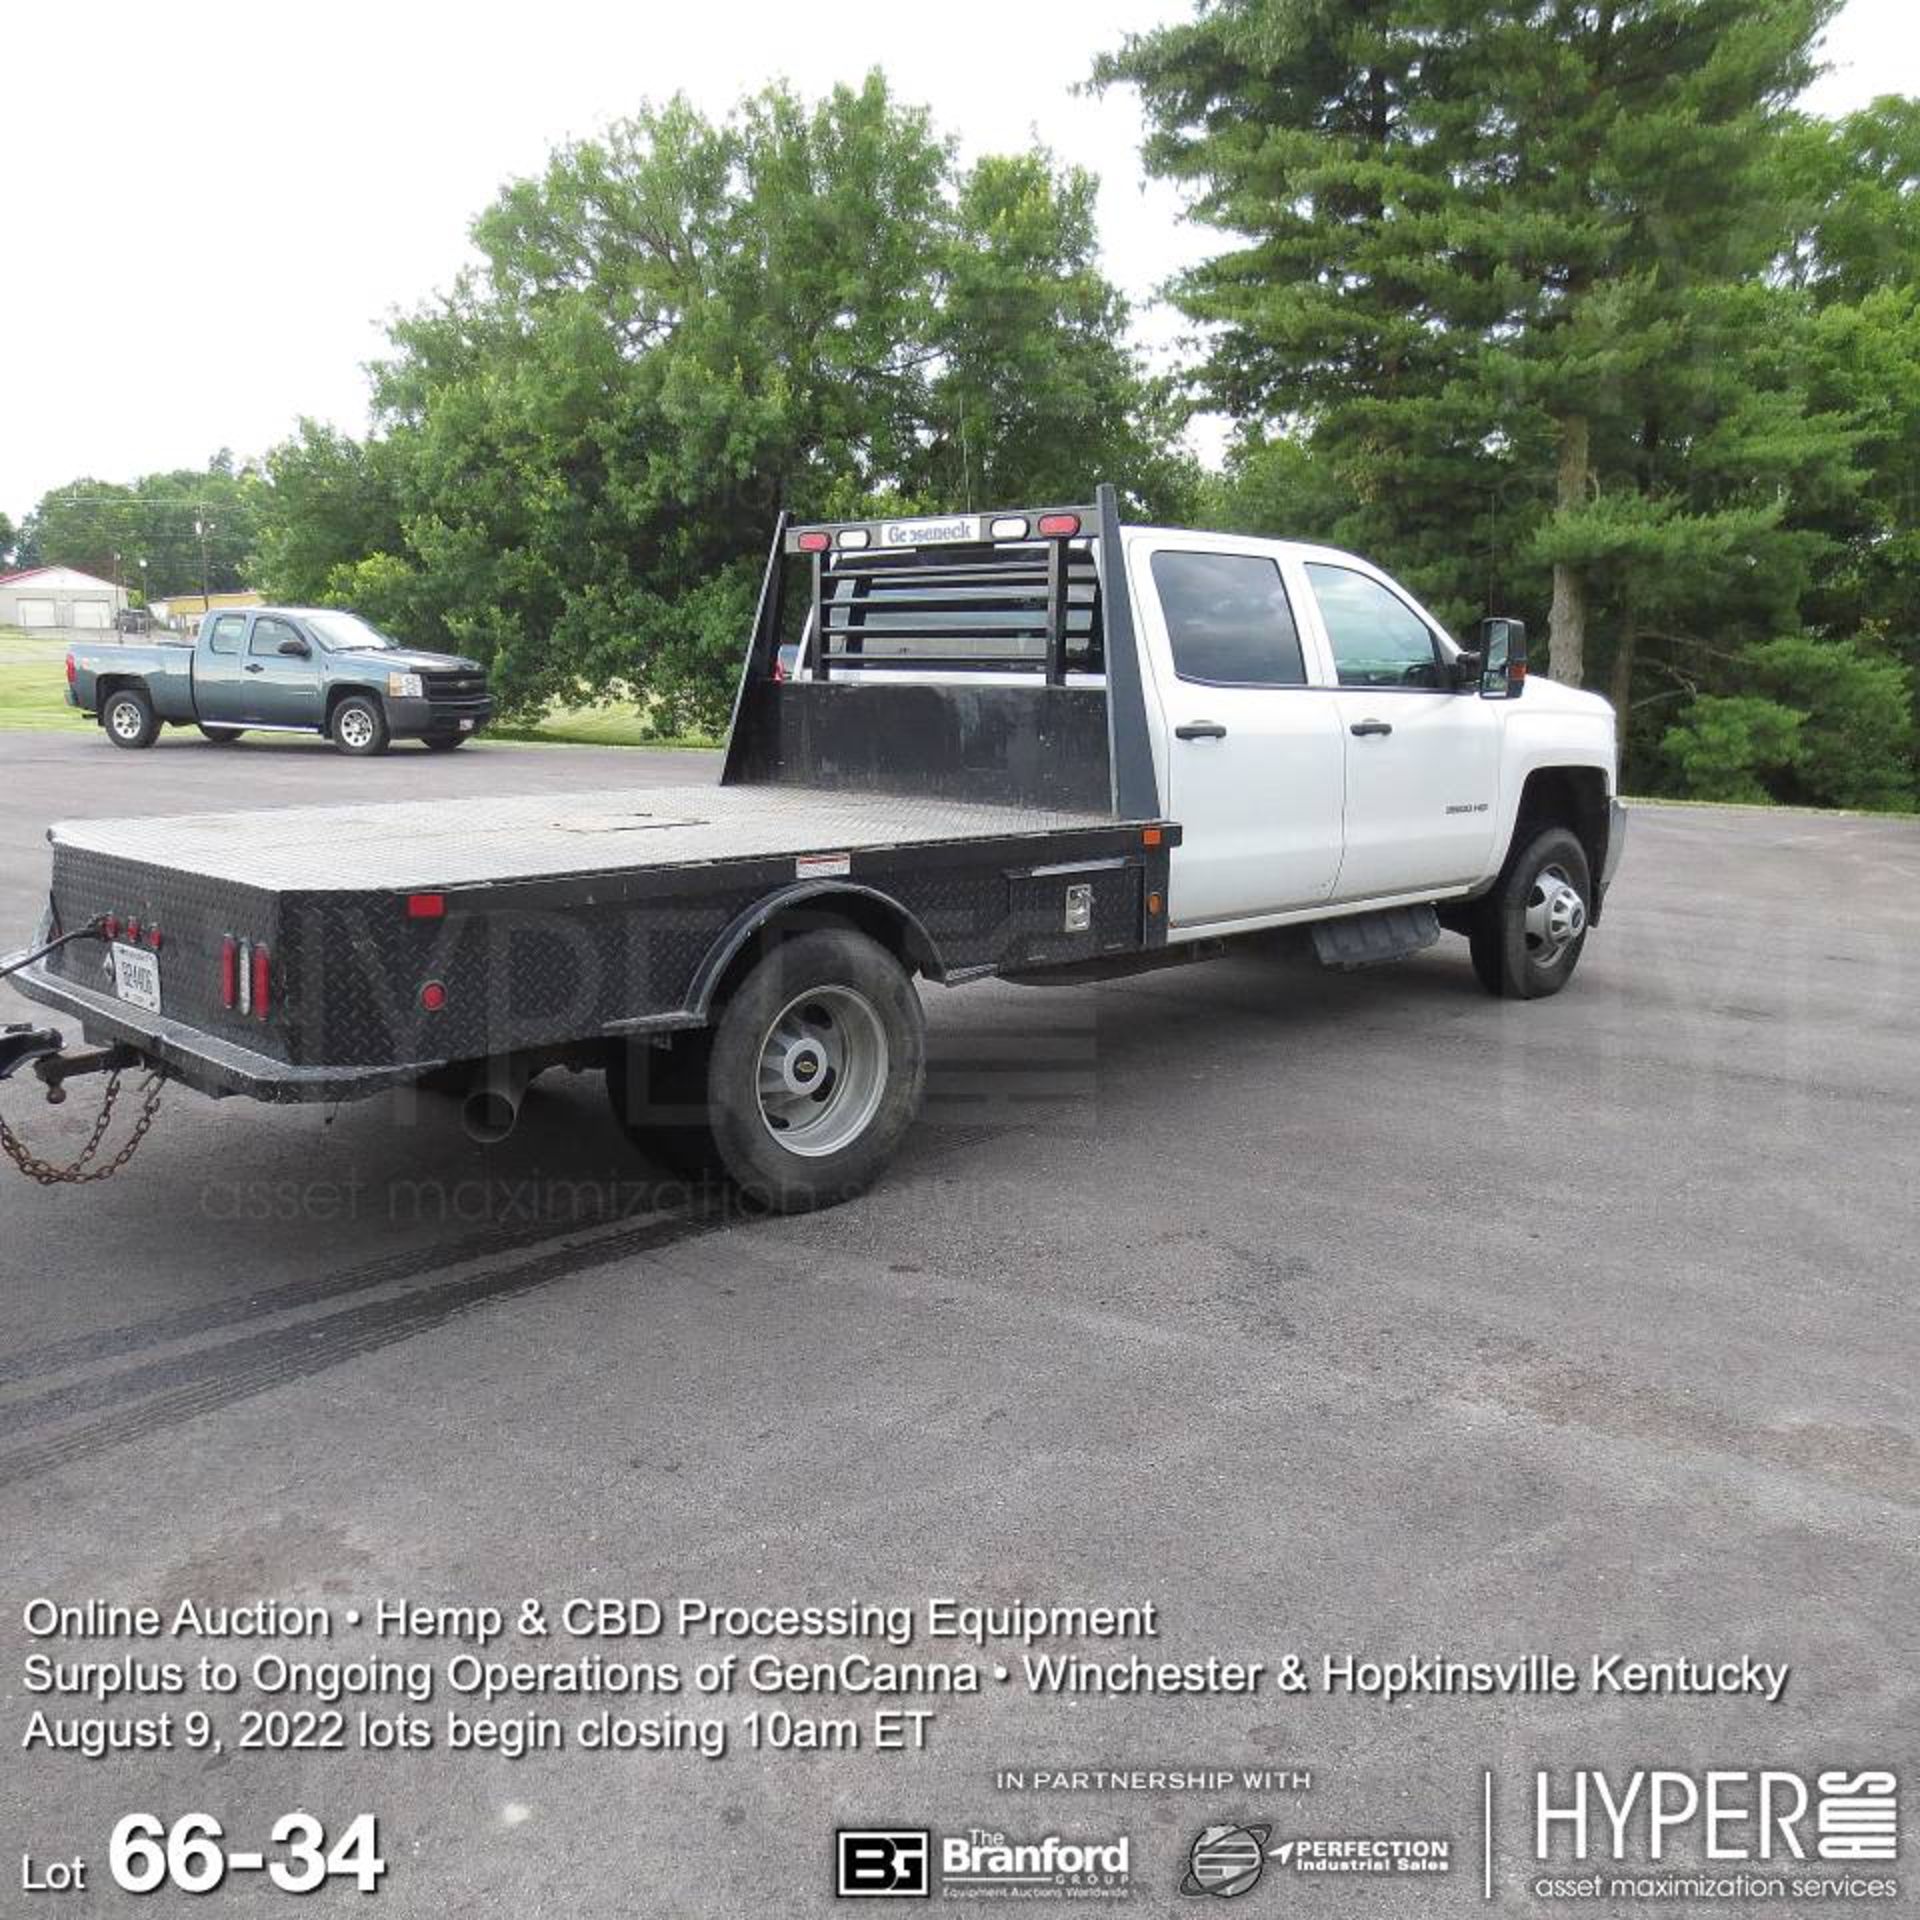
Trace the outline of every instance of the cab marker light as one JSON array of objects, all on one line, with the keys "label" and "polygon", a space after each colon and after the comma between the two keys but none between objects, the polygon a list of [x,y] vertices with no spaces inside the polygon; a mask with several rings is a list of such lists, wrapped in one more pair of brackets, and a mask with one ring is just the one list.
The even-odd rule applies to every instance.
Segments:
[{"label": "cab marker light", "polygon": [[800,533],[797,537],[797,546],[800,551],[811,553],[825,552],[831,544],[830,536],[823,531]]},{"label": "cab marker light", "polygon": [[410,919],[438,919],[445,916],[445,896],[437,892],[416,892],[407,897],[407,914]]},{"label": "cab marker light", "polygon": [[842,530],[838,536],[838,545],[845,549],[864,549],[870,545],[870,532],[864,528],[848,528]]},{"label": "cab marker light", "polygon": [[1080,532],[1081,524],[1079,515],[1070,513],[1053,513],[1040,516],[1038,523],[1038,531],[1042,537],[1072,537]]},{"label": "cab marker light", "polygon": [[1029,524],[1025,516],[1005,516],[992,520],[989,533],[994,540],[1010,540],[1026,538],[1029,531]]}]

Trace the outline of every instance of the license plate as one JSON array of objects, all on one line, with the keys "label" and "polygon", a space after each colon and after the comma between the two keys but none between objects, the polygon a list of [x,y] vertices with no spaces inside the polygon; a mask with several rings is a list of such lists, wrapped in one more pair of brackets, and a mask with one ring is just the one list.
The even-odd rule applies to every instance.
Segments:
[{"label": "license plate", "polygon": [[142,949],[115,943],[111,949],[116,994],[121,1000],[150,1011],[160,1012],[161,998],[159,962],[157,956]]},{"label": "license plate", "polygon": [[475,724],[473,718],[461,718],[458,723],[458,729],[463,732],[472,730]]}]

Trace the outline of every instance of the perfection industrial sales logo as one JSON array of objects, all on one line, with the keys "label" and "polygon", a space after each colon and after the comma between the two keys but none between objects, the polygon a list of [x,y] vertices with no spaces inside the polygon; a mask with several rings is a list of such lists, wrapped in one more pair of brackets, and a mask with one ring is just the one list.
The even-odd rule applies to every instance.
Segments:
[{"label": "perfection industrial sales logo", "polygon": [[919,1828],[837,1829],[834,1848],[835,1894],[842,1899],[931,1899],[937,1889],[944,1900],[1123,1900],[1132,1897],[1131,1846],[1128,1837],[1089,1841],[1052,1834],[1022,1839],[994,1829],[974,1828],[936,1840],[931,1830]]}]

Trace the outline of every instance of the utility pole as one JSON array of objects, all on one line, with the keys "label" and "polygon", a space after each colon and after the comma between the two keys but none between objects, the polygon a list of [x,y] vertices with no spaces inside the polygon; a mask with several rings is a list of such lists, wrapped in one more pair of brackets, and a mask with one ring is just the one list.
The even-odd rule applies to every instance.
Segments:
[{"label": "utility pole", "polygon": [[195,518],[194,527],[200,541],[203,613],[210,611],[210,597],[208,545],[208,537],[216,529],[211,519]]}]

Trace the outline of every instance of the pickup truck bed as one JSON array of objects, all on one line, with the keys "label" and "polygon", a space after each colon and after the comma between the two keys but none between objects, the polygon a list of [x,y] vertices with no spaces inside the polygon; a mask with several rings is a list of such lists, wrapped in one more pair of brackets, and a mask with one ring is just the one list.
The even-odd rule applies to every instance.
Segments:
[{"label": "pickup truck bed", "polygon": [[[928,977],[948,981],[1135,950],[1153,935],[1147,895],[1163,893],[1174,828],[1092,812],[817,789],[705,785],[491,799],[456,809],[430,802],[67,822],[55,827],[49,935],[104,919],[152,955],[160,1007],[131,1005],[119,990],[111,942],[75,941],[16,976],[23,992],[82,1013],[94,1037],[131,1044],[201,1091],[295,1101],[350,1097],[487,1054],[548,1051],[703,1025],[715,985],[760,924],[830,893],[840,914],[866,897],[906,917],[906,941]],[[251,968],[264,951],[264,1006]]]},{"label": "pickup truck bed", "polygon": [[495,798],[453,809],[443,800],[144,818],[93,819],[55,824],[48,839],[62,853],[152,869],[156,878],[191,875],[264,891],[452,888],[561,877],[630,877],[638,872],[762,857],[871,852],[963,841],[1017,839],[1116,826],[1111,814],[862,793],[700,785]]}]

